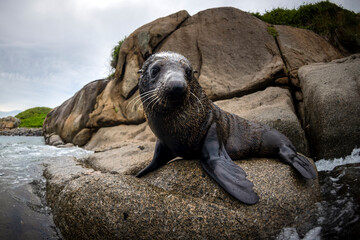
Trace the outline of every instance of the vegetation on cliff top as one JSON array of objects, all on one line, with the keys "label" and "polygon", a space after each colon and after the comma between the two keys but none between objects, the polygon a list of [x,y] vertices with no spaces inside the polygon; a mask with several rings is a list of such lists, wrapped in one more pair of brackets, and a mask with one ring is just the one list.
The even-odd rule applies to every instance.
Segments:
[{"label": "vegetation on cliff top", "polygon": [[35,127],[42,127],[43,125],[44,120],[46,117],[46,115],[53,109],[46,107],[36,107],[34,108],[28,109],[16,115],[15,117],[21,120],[21,123],[19,127],[30,127],[28,128]]},{"label": "vegetation on cliff top", "polygon": [[253,15],[266,22],[278,25],[288,25],[311,30],[324,37],[331,43],[342,51],[346,50],[352,53],[360,52],[360,14],[345,9],[335,4],[328,1],[324,1],[312,4],[306,4],[301,6],[297,9],[287,9],[277,8],[262,15],[258,13],[254,13]]},{"label": "vegetation on cliff top", "polygon": [[126,39],[126,35],[122,40],[119,41],[117,45],[115,45],[111,52],[111,60],[110,65],[113,72],[115,72],[115,71],[117,64],[120,50],[121,46],[125,40]]}]

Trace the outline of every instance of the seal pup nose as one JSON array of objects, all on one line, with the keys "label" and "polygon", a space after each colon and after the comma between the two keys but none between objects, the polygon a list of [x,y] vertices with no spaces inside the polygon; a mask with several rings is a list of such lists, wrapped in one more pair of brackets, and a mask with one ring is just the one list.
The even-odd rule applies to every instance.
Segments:
[{"label": "seal pup nose", "polygon": [[166,85],[166,89],[168,93],[174,96],[178,96],[183,95],[186,91],[187,85],[185,81],[173,80],[174,81],[169,81]]},{"label": "seal pup nose", "polygon": [[186,82],[184,81],[172,81],[168,84],[171,86],[169,86],[174,94],[180,94],[184,92],[185,92],[186,88]]}]

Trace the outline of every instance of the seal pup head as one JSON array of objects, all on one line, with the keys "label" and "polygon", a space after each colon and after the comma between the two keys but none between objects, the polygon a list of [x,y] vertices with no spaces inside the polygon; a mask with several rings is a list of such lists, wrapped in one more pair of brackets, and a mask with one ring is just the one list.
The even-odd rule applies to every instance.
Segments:
[{"label": "seal pup head", "polygon": [[188,59],[178,53],[170,52],[160,52],[150,56],[144,63],[142,68],[139,72],[141,75],[139,81],[139,90],[145,112],[150,109],[153,111],[154,109],[160,111],[169,111],[179,106],[184,105],[184,102],[188,101],[191,94],[194,94],[189,86],[194,77],[194,72]]}]

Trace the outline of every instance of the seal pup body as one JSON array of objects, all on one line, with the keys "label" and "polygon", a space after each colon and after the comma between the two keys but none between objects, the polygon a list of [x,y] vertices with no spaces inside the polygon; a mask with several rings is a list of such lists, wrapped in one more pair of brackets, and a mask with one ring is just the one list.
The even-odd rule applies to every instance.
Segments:
[{"label": "seal pup body", "polygon": [[304,177],[308,179],[315,179],[317,175],[315,169],[307,159],[296,153],[296,149],[287,137],[268,126],[246,120],[238,116],[222,110],[210,101],[194,76],[194,72],[189,61],[181,55],[173,52],[161,52],[153,55],[145,61],[140,71],[139,90],[146,117],[150,127],[158,139],[156,145],[153,159],[149,165],[136,175],[140,177],[161,167],[174,158],[179,156],[185,158],[200,158],[202,167],[214,180],[230,194],[239,200],[247,204],[255,204],[259,199],[253,189],[253,184],[246,177],[246,173],[231,160],[253,157],[277,157],[284,162],[291,165]]}]

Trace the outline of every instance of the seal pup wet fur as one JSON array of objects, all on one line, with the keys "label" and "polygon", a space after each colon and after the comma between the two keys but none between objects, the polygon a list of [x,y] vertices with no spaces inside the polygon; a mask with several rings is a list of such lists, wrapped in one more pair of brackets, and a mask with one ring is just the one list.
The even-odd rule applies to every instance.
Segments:
[{"label": "seal pup wet fur", "polygon": [[153,158],[150,164],[135,176],[140,177],[159,168],[176,157],[182,157],[187,159],[200,158],[201,164],[205,171],[222,187],[230,194],[238,200],[247,204],[253,204],[258,202],[259,198],[253,189],[253,184],[246,177],[246,173],[231,160],[238,160],[251,157],[276,157],[295,168],[304,178],[315,179],[317,175],[315,168],[306,158],[298,154],[295,148],[288,138],[276,130],[268,126],[246,120],[235,115],[222,110],[210,101],[194,75],[194,71],[189,61],[182,55],[172,52],[161,52],[152,55],[144,63],[140,70],[139,91],[148,124],[157,137],[157,141]]}]

